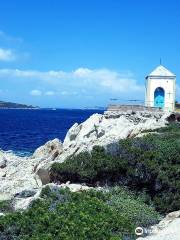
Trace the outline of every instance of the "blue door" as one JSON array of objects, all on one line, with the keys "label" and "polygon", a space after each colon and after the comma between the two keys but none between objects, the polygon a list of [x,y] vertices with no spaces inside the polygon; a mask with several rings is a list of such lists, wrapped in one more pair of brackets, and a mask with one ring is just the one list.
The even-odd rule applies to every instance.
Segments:
[{"label": "blue door", "polygon": [[156,88],[156,89],[154,93],[154,107],[156,107],[163,108],[164,106],[164,99],[165,93],[163,88],[160,87]]}]

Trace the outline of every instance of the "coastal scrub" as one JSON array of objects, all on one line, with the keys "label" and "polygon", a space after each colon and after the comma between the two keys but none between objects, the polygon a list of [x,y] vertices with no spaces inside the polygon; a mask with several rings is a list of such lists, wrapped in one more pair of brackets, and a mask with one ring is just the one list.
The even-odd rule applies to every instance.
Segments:
[{"label": "coastal scrub", "polygon": [[74,193],[69,191],[68,189],[60,189],[57,187],[45,187],[42,191],[41,198],[33,202],[29,209],[22,212],[18,212],[10,213],[0,218],[0,227],[1,239],[18,239],[32,239],[65,240],[76,239],[83,240],[85,239],[92,240],[96,239],[101,240],[117,239],[121,240],[124,233],[133,236],[135,228],[140,225],[146,226],[156,222],[160,219],[160,215],[154,210],[154,208],[144,203],[143,198],[137,196],[124,189],[118,187],[107,189],[103,189],[100,191],[92,190]]},{"label": "coastal scrub", "polygon": [[180,124],[176,125],[171,125],[168,127],[157,130],[157,133],[152,134],[148,134],[140,138],[132,138],[118,141],[120,142],[115,145],[116,149],[115,153],[109,153],[102,147],[94,147],[91,153],[87,152],[83,152],[76,156],[71,157],[62,163],[53,163],[51,171],[51,181],[63,183],[67,181],[78,183],[85,183],[92,186],[99,185],[103,186],[106,185],[117,185],[126,186],[135,192],[144,191],[154,204],[157,210],[162,213],[166,213],[180,209],[180,148]]}]

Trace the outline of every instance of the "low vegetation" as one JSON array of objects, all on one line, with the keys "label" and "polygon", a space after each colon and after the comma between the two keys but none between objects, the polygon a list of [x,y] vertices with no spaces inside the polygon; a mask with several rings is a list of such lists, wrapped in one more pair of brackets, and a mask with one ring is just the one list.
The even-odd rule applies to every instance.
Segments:
[{"label": "low vegetation", "polygon": [[41,200],[36,200],[29,209],[23,212],[17,212],[8,214],[5,216],[0,218],[0,226],[1,240],[22,239],[27,239],[70,240],[74,239],[83,240],[87,239],[90,240],[122,239],[124,233],[134,235],[134,228],[140,225],[146,226],[155,223],[159,220],[160,216],[154,209],[153,207],[145,204],[143,197],[137,196],[123,188],[116,187],[108,190],[98,191],[93,190],[85,192],[73,193],[66,189],[53,188],[45,187],[41,194]]},{"label": "low vegetation", "polygon": [[67,181],[85,183],[92,185],[112,185],[116,184],[128,186],[131,190],[138,191],[145,191],[155,205],[156,209],[162,213],[173,211],[180,209],[180,129],[180,125],[172,125],[168,127],[159,129],[156,134],[148,134],[141,138],[137,138],[122,140],[114,147],[115,151],[107,154],[102,147],[95,147],[91,153],[85,152],[71,158],[60,164],[55,162],[51,170],[51,177],[52,181],[66,182]]},{"label": "low vegetation", "polygon": [[0,212],[3,213],[12,212],[13,210],[12,204],[10,200],[3,200],[5,201],[0,201]]},{"label": "low vegetation", "polygon": [[68,181],[81,183],[85,183],[91,186],[103,186],[101,191],[93,190],[76,193],[71,192],[67,189],[60,189],[57,187],[45,187],[41,194],[41,198],[33,202],[31,206],[26,211],[13,213],[10,202],[0,202],[0,211],[7,214],[0,217],[0,240],[70,240],[74,239],[83,240],[92,240],[96,239],[101,240],[124,240],[124,234],[128,234],[133,240],[135,227],[140,226],[146,227],[157,223],[160,219],[162,214],[180,209],[180,125],[171,125],[171,126],[157,130],[157,133],[148,134],[141,138],[128,139],[122,140],[117,144],[109,146],[106,151],[101,147],[95,147],[91,153],[85,152],[68,159],[62,163],[54,163],[51,170],[51,181],[62,183]]}]

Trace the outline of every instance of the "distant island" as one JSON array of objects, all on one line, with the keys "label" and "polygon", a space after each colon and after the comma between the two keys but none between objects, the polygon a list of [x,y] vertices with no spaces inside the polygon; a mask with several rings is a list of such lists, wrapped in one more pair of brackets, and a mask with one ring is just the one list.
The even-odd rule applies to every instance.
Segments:
[{"label": "distant island", "polygon": [[6,108],[11,109],[36,109],[40,107],[35,106],[37,107],[30,105],[22,104],[9,102],[1,101],[0,102],[0,109],[8,109]]}]

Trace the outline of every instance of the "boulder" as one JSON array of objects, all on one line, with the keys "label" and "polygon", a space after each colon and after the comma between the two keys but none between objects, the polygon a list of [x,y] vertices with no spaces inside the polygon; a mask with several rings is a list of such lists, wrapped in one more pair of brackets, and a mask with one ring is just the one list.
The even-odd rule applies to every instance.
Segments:
[{"label": "boulder", "polygon": [[33,156],[33,158],[39,158],[46,159],[53,155],[53,159],[51,160],[54,160],[58,155],[62,153],[63,149],[63,146],[60,140],[56,138],[56,139],[49,141],[44,145],[39,147],[34,153]]},{"label": "boulder", "polygon": [[44,185],[45,185],[49,183],[50,182],[50,178],[48,169],[44,168],[39,168],[36,173],[40,180],[41,180],[43,186]]}]

